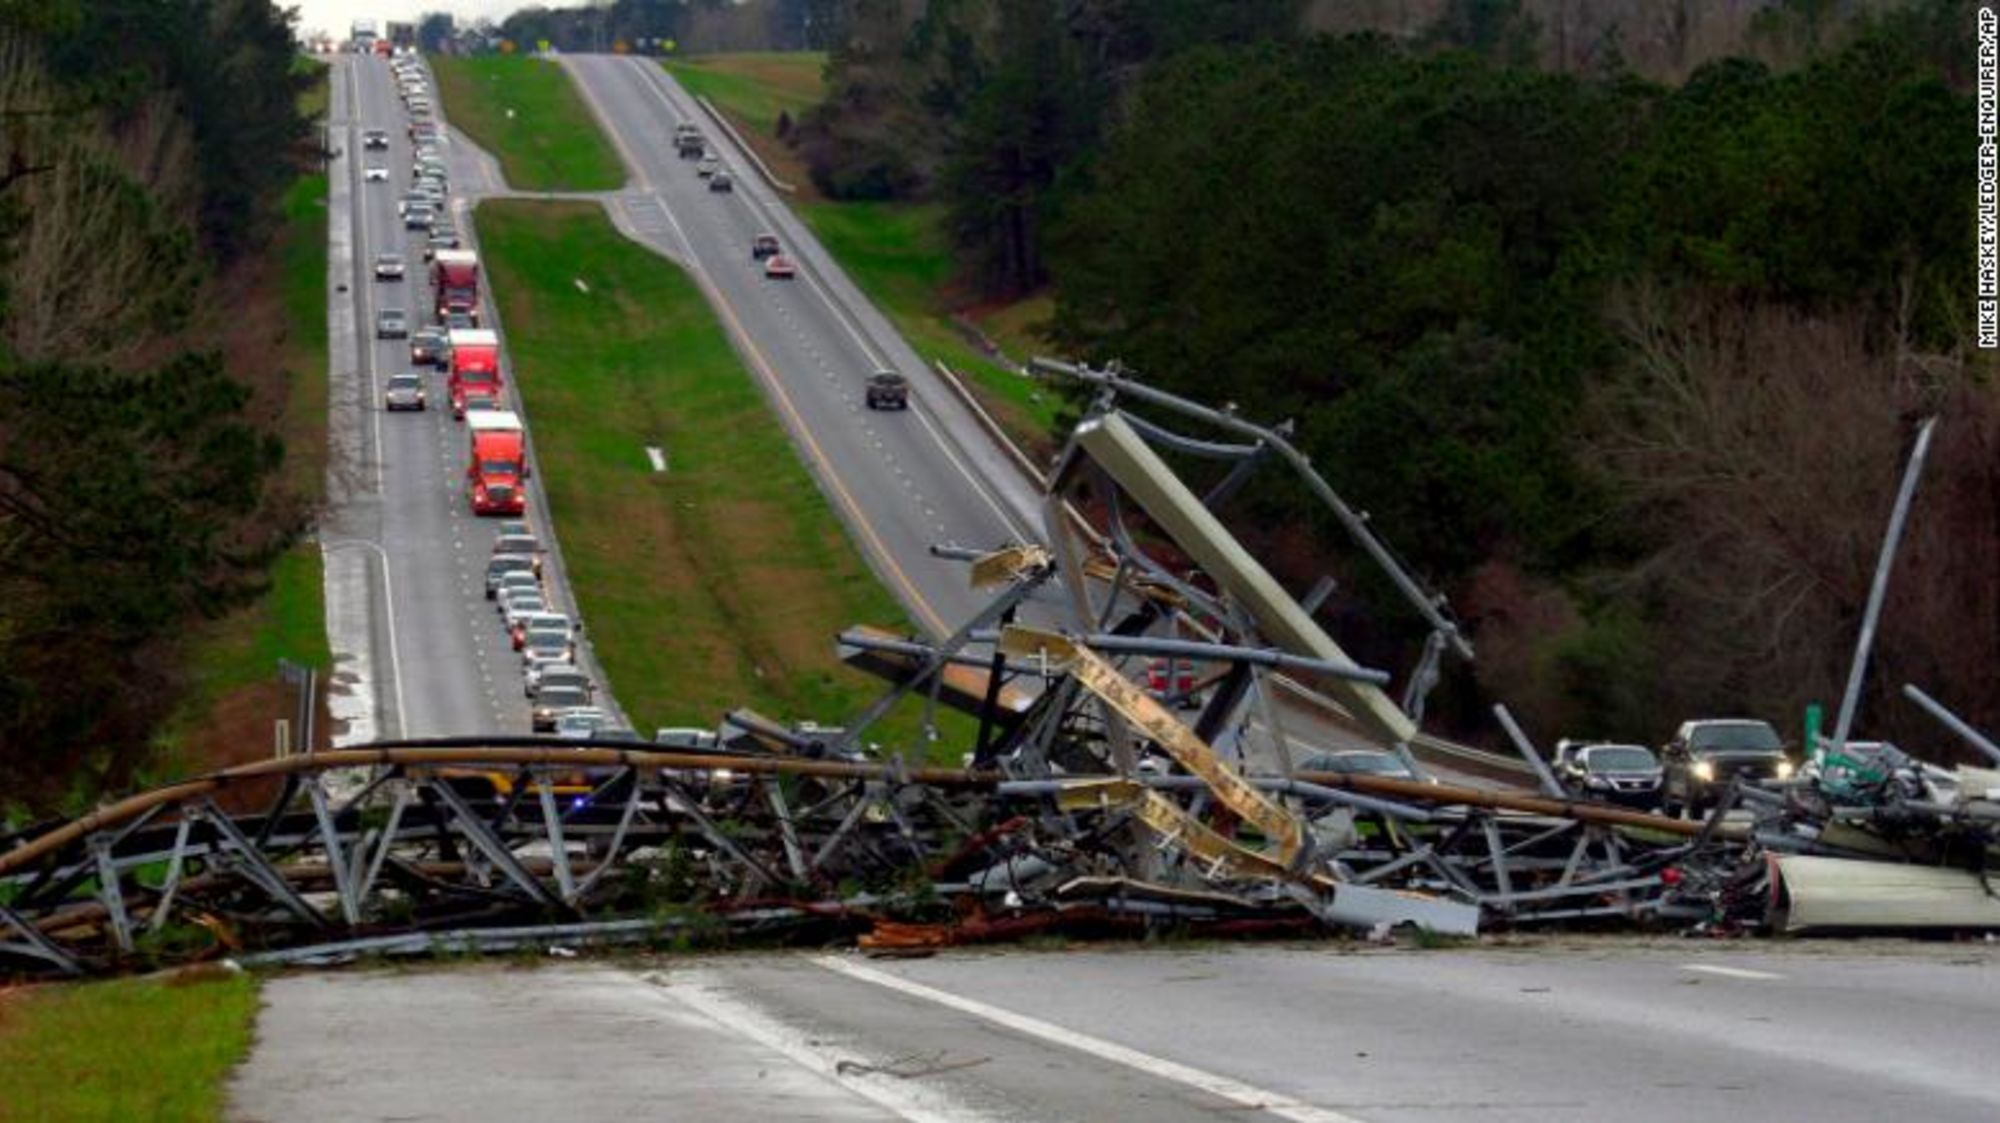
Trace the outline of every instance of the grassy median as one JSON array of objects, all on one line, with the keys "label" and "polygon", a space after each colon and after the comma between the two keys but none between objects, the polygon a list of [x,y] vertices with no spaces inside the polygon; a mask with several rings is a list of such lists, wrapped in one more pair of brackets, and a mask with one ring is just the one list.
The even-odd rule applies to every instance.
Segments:
[{"label": "grassy median", "polygon": [[[544,487],[570,576],[600,660],[619,699],[642,730],[663,725],[710,725],[730,708],[746,705],[777,718],[839,722],[863,706],[880,684],[839,664],[832,639],[844,626],[865,622],[908,631],[905,615],[857,553],[693,281],[674,265],[621,237],[595,205],[489,200],[475,217],[529,417]],[[914,747],[917,714],[899,714],[877,740]],[[647,447],[663,450],[668,470],[654,471]]]},{"label": "grassy median", "polygon": [[165,980],[128,979],[0,991],[0,1123],[90,1123],[145,1120],[151,1123],[200,1123],[222,1119],[228,1073],[247,1054],[258,1004],[257,984],[249,975],[182,975]]},{"label": "grassy median", "polygon": [[466,58],[430,56],[446,118],[499,160],[509,187],[522,191],[583,191],[614,190],[624,186],[627,172],[566,72],[554,61],[520,56],[496,55]]}]

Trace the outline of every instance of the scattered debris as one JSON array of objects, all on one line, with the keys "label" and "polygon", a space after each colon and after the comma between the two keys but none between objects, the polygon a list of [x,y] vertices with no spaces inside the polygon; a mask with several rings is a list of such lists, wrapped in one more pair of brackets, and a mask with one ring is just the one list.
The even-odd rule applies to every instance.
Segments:
[{"label": "scattered debris", "polygon": [[[890,683],[878,700],[838,726],[781,722],[739,709],[699,748],[478,737],[411,741],[257,762],[132,796],[74,819],[0,836],[0,972],[76,975],[231,954],[244,964],[353,962],[357,957],[526,948],[564,959],[607,944],[852,940],[871,955],[926,955],[946,947],[1053,936],[1168,933],[1233,936],[1349,931],[1371,941],[1436,946],[1480,932],[1559,925],[1648,925],[1707,935],[1864,929],[2000,929],[2000,908],[1986,878],[2000,844],[2000,770],[1933,768],[1883,744],[1829,743],[1795,778],[1730,783],[1699,822],[1570,798],[1504,708],[1496,714],[1540,784],[1534,790],[1445,781],[1411,753],[1440,658],[1473,656],[1442,598],[1424,587],[1276,429],[1181,400],[1116,374],[1043,364],[1101,394],[1048,479],[1046,543],[935,547],[993,599],[941,641],[856,628],[840,637],[846,661]],[[1265,464],[1289,467],[1431,630],[1420,664],[1402,676],[1359,665],[1230,533],[1214,514]],[[1302,770],[1292,758],[1288,701],[1302,693],[1405,766],[1396,775]],[[961,768],[921,768],[868,742],[877,722],[899,704],[952,707],[977,719]],[[225,815],[216,794],[267,777],[284,789],[263,814]],[[1170,469],[1161,452],[1223,464],[1221,479],[1199,494]],[[1912,687],[1932,714],[1987,753],[2000,750]],[[1181,434],[1156,419],[1170,413],[1222,432],[1222,439]]]}]

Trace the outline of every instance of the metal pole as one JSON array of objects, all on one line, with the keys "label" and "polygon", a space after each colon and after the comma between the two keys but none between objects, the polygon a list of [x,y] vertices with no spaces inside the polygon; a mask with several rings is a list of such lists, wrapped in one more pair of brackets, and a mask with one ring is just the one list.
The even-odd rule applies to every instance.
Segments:
[{"label": "metal pole", "polygon": [[1473,657],[1473,648],[1454,622],[1441,612],[1442,599],[1422,588],[1367,526],[1367,516],[1351,508],[1311,466],[1310,461],[1277,432],[1117,374],[1037,356],[1030,363],[1036,369],[1084,381],[1174,409],[1223,429],[1264,441],[1294,468],[1312,491],[1325,503],[1348,533],[1382,569],[1408,602],[1434,629],[1443,633],[1454,652],[1469,660]]},{"label": "metal pole", "polygon": [[1903,694],[1948,728],[1996,763],[2000,765],[2000,746],[1913,684],[1904,684]]},{"label": "metal pole", "polygon": [[1493,708],[1494,714],[1521,754],[1536,772],[1545,794],[1558,798],[1567,798],[1566,794],[1510,712],[1504,704],[1496,704]]},{"label": "metal pole", "polygon": [[1926,457],[1936,422],[1934,416],[1923,423],[1906,467],[1876,568],[1833,738],[1834,752],[1841,752],[1845,749],[1875,636],[1878,619],[1886,594],[1889,578],[1917,483]]}]

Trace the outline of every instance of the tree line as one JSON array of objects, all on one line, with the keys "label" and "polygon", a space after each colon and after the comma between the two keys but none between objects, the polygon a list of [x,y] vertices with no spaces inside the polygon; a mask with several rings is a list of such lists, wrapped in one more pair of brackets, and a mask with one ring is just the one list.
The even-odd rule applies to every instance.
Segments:
[{"label": "tree line", "polygon": [[266,419],[251,413],[252,384],[279,377],[226,361],[225,348],[261,355],[258,344],[240,338],[221,294],[227,279],[254,267],[271,234],[281,193],[318,154],[297,102],[304,85],[288,15],[265,0],[15,0],[0,6],[0,591],[0,787],[12,804],[45,805],[86,766],[113,780],[142,759],[162,717],[186,686],[184,636],[193,624],[242,604],[262,588],[266,567],[302,525],[303,503],[270,482],[284,454]]},{"label": "tree line", "polygon": [[[1660,739],[1683,716],[1745,711],[1796,726],[1804,702],[1837,698],[1899,466],[1917,417],[1945,417],[1891,600],[1866,712],[1889,734],[1920,736],[1926,726],[1892,699],[1899,683],[1915,680],[1990,728],[2000,727],[2000,540],[1994,392],[1969,342],[1974,138],[1965,0],[1921,0],[1838,12],[1818,0],[1763,4],[1739,45],[1664,81],[1639,75],[1604,35],[1585,65],[1554,65],[1543,27],[1518,0],[1449,0],[1436,21],[1409,34],[1309,34],[1294,3],[936,0],[909,16],[895,0],[850,0],[828,65],[829,98],[792,130],[821,190],[838,197],[931,198],[943,203],[966,279],[990,295],[1053,294],[1052,337],[1074,357],[1122,362],[1156,384],[1208,399],[1220,383],[1247,416],[1296,419],[1302,447],[1467,614],[1487,656],[1449,681],[1437,713],[1470,724],[1488,699],[1505,697],[1546,734]],[[1365,652],[1403,654],[1408,636],[1366,574],[1327,560],[1338,534],[1251,508],[1233,512],[1296,579],[1334,568],[1352,593],[1342,610]]]}]

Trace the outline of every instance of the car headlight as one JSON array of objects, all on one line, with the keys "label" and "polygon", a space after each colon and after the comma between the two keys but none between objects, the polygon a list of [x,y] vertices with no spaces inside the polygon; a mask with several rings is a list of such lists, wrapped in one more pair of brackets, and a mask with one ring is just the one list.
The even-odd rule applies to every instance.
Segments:
[{"label": "car headlight", "polygon": [[1695,762],[1692,768],[1693,775],[1697,778],[1704,781],[1712,781],[1715,776],[1714,766],[1711,762],[1703,760]]},{"label": "car headlight", "polygon": [[1609,781],[1603,777],[1595,776],[1590,776],[1584,781],[1587,787],[1595,789],[1601,789],[1609,786]]},{"label": "car headlight", "polygon": [[1780,760],[1776,767],[1776,776],[1780,779],[1788,779],[1793,776],[1795,769],[1795,765],[1789,760]]}]

